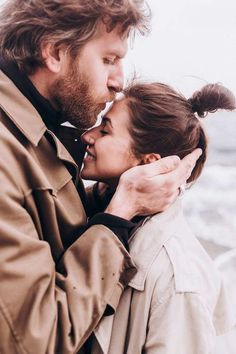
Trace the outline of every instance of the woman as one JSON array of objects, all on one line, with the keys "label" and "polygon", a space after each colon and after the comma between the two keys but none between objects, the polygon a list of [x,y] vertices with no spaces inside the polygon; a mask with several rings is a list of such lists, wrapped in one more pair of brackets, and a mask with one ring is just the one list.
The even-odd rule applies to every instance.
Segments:
[{"label": "woman", "polygon": [[[230,329],[232,321],[221,280],[211,260],[192,233],[182,215],[181,199],[180,198],[164,212],[138,220],[136,229],[129,240],[130,253],[137,266],[137,273],[123,293],[120,304],[114,316],[104,317],[95,332],[92,342],[91,353],[128,354],[203,354],[214,353],[214,336]],[[203,117],[209,112],[214,112],[219,109],[233,110],[235,106],[235,98],[229,90],[218,84],[208,84],[190,98],[186,99],[167,85],[156,83],[151,84],[134,84],[125,90],[122,98],[116,101],[103,119],[101,124],[84,134],[83,139],[88,146],[82,173],[82,178],[104,182],[110,186],[110,190],[114,191],[122,173],[133,166],[140,164],[146,164],[166,156],[176,154],[181,158],[199,146],[203,152],[187,182],[194,182],[200,174],[206,159],[207,140],[199,118]]]}]

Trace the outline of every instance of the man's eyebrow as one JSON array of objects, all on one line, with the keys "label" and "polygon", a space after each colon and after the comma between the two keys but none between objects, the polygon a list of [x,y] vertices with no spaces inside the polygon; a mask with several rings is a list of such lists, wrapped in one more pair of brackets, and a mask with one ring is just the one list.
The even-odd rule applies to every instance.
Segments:
[{"label": "man's eyebrow", "polygon": [[123,54],[123,53],[116,51],[112,51],[108,53],[110,54],[108,55],[116,57],[117,59],[121,59],[125,56],[121,54]]},{"label": "man's eyebrow", "polygon": [[102,121],[102,123],[109,124],[111,127],[112,129],[113,127],[111,120],[108,116],[103,116]]},{"label": "man's eyebrow", "polygon": [[113,56],[114,56],[120,59],[124,58],[125,54],[126,54],[126,50],[124,46],[121,45],[121,46],[113,48],[109,48],[107,51],[107,54]]}]

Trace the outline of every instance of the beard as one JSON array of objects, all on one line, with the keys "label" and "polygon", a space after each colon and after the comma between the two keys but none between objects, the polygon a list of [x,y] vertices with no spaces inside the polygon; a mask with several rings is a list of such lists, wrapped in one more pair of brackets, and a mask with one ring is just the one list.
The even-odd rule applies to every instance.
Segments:
[{"label": "beard", "polygon": [[53,84],[50,90],[50,95],[52,100],[58,108],[62,116],[63,121],[67,121],[77,128],[83,129],[87,129],[93,126],[96,122],[97,116],[104,107],[101,107],[104,105],[96,103],[96,99],[92,95],[92,88],[89,79],[86,74],[80,73],[78,66],[72,63],[70,68],[67,74],[57,79]]}]

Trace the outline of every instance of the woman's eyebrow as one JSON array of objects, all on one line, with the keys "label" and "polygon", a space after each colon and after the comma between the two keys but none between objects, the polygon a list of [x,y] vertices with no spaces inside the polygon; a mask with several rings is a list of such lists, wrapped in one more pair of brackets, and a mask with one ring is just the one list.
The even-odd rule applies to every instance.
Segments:
[{"label": "woman's eyebrow", "polygon": [[106,126],[107,124],[111,126],[112,129],[113,127],[111,120],[108,116],[104,116],[102,119],[102,123],[105,123]]}]

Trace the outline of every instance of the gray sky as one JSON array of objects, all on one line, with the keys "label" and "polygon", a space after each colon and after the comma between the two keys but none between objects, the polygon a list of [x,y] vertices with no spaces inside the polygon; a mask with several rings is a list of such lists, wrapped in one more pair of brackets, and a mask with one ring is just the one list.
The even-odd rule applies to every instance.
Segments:
[{"label": "gray sky", "polygon": [[129,53],[125,63],[125,67],[127,75],[135,69],[141,75],[150,79],[162,81],[170,84],[187,95],[191,95],[194,90],[202,86],[207,82],[221,82],[236,93],[236,0],[147,0],[153,12],[152,29],[151,35],[146,38],[142,38],[136,37],[133,47]]}]

